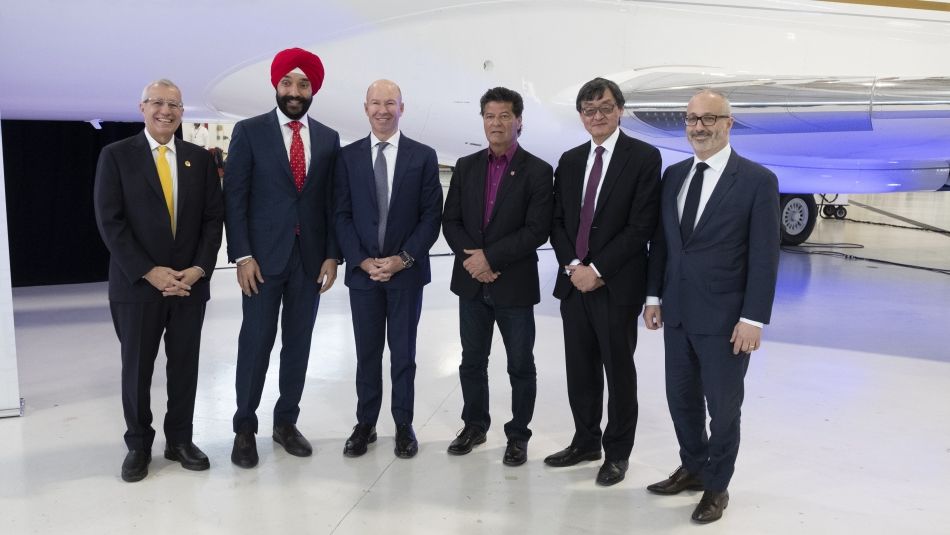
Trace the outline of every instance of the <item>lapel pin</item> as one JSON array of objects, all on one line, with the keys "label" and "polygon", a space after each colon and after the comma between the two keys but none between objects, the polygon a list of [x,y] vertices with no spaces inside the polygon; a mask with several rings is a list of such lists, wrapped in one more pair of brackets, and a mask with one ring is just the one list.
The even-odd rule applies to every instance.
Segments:
[{"label": "lapel pin", "polygon": [[514,176],[515,175],[515,171],[511,170],[513,171],[510,171],[510,176]]},{"label": "lapel pin", "polygon": [[186,167],[190,167],[191,166],[191,162],[187,160],[184,163],[184,164]]}]

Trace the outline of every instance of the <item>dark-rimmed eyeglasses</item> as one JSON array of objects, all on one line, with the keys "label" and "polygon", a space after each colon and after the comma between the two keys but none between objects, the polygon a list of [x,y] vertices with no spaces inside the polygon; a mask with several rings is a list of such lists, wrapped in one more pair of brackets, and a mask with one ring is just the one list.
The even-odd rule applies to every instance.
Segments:
[{"label": "dark-rimmed eyeglasses", "polygon": [[685,124],[689,126],[693,126],[700,122],[705,126],[712,126],[716,123],[718,119],[723,119],[731,117],[731,115],[716,115],[709,114],[705,115],[699,116],[690,115],[685,117]]},{"label": "dark-rimmed eyeglasses", "polygon": [[595,117],[598,112],[599,112],[606,117],[614,112],[617,106],[613,104],[608,104],[598,107],[592,107],[582,108],[581,113],[586,117]]},{"label": "dark-rimmed eyeglasses", "polygon": [[179,111],[183,110],[183,103],[180,101],[170,100],[151,98],[147,98],[142,102],[148,104],[157,109],[159,109],[166,105],[173,111]]}]

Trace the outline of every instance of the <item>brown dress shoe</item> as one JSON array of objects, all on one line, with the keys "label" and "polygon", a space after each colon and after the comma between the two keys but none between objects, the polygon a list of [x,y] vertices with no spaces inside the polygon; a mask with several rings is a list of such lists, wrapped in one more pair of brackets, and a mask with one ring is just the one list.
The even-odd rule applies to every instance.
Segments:
[{"label": "brown dress shoe", "polygon": [[692,514],[692,520],[703,525],[720,519],[729,501],[729,495],[727,490],[720,492],[708,491],[707,489],[704,493],[699,503]]},{"label": "brown dress shoe", "polygon": [[646,489],[653,493],[663,495],[674,495],[686,490],[704,490],[703,485],[698,477],[688,472],[684,466],[680,466],[665,480],[649,485]]}]

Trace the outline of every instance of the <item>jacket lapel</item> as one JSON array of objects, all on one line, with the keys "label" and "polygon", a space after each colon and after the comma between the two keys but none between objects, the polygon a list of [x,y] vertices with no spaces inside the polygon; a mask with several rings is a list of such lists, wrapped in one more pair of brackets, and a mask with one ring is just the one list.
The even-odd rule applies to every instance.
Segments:
[{"label": "jacket lapel", "polygon": [[711,217],[713,217],[718,206],[726,196],[729,191],[736,182],[736,175],[738,168],[738,155],[733,151],[711,195],[695,228],[691,237],[697,235],[708,222]]},{"label": "jacket lapel", "polygon": [[390,206],[392,206],[392,200],[396,198],[402,188],[406,171],[412,159],[414,151],[411,146],[412,140],[408,139],[405,135],[401,135],[397,152],[396,162],[394,172],[392,185],[389,197],[390,199]]},{"label": "jacket lapel", "polygon": [[[495,202],[490,216],[489,225],[493,221],[500,205],[509,194],[516,180],[520,180],[520,174],[526,157],[524,149],[519,146],[512,158],[512,160],[505,171],[505,175],[502,177],[500,187],[496,193]],[[484,182],[487,177],[487,164],[486,170],[482,177],[483,187],[481,191],[484,191]],[[482,194],[482,214],[484,214],[484,194]]]},{"label": "jacket lapel", "polygon": [[625,166],[629,158],[630,146],[627,142],[624,134],[621,131],[614,148],[614,153],[611,157],[609,165],[602,178],[603,182],[598,195],[594,215],[595,219],[605,204],[607,198],[619,179],[621,171]]},{"label": "jacket lapel", "polygon": [[[269,114],[268,120],[270,124],[270,128],[277,134],[273,136],[264,136],[271,139],[269,148],[273,155],[274,161],[280,162],[280,167],[284,172],[286,180],[281,181],[296,194],[296,187],[290,165],[288,151],[284,144],[283,137],[283,126],[279,123],[276,112]],[[313,130],[311,127],[311,150],[314,142],[312,134]]]}]

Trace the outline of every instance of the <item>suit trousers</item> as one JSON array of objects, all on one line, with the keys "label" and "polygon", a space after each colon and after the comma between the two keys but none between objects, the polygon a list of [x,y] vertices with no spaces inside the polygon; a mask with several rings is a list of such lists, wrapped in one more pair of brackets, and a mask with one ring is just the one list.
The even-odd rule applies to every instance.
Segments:
[{"label": "suit trousers", "polygon": [[[681,462],[691,474],[699,474],[707,491],[719,492],[726,490],[733,474],[739,446],[740,432],[740,411],[744,396],[744,379],[750,360],[748,353],[733,354],[729,335],[700,335],[687,333],[682,326],[672,327],[666,323],[664,328],[667,399],[680,449]],[[708,406],[710,419],[708,436],[706,429],[706,410]]]},{"label": "suit trousers", "polygon": [[[602,287],[592,292],[584,293],[574,289],[560,304],[563,325],[568,395],[575,426],[575,433],[571,445],[583,451],[599,451],[602,443],[606,461],[627,460],[633,447],[638,414],[636,370],[633,357],[637,339],[637,320],[641,307],[611,304],[608,287]],[[602,434],[600,425],[603,411],[604,375],[608,388],[607,424]]]},{"label": "suit trousers", "polygon": [[273,424],[296,424],[308,365],[313,328],[319,304],[319,285],[316,278],[307,275],[301,260],[299,238],[296,238],[287,266],[282,272],[273,274],[262,273],[263,283],[258,283],[259,293],[242,297],[243,318],[239,338],[236,377],[237,409],[233,418],[233,431],[258,431],[257,409],[260,403],[271,352],[275,343],[279,316],[280,320],[282,346],[280,351],[279,396],[273,411]]},{"label": "suit trousers", "polygon": [[206,302],[186,302],[177,297],[166,297],[159,301],[140,303],[110,302],[110,309],[115,329],[121,345],[123,411],[127,428],[124,438],[128,449],[150,451],[156,434],[151,425],[152,421],[150,390],[154,366],[163,333],[166,353],[167,411],[164,421],[164,431],[167,443],[191,443],[194,408],[197,384],[201,332]]},{"label": "suit trousers", "polygon": [[423,287],[403,289],[391,289],[381,285],[371,289],[358,289],[350,288],[349,292],[357,356],[356,389],[358,398],[356,416],[360,424],[375,426],[379,415],[382,398],[382,359],[385,345],[388,340],[390,352],[390,371],[392,387],[391,410],[394,421],[397,425],[412,423],[414,412],[414,381],[416,369],[415,358],[418,325],[421,313]]},{"label": "suit trousers", "polygon": [[507,357],[507,370],[512,390],[511,409],[513,418],[503,426],[507,437],[511,441],[527,442],[532,435],[528,426],[533,416],[537,388],[536,383],[536,370],[533,352],[535,337],[535,323],[533,306],[497,306],[490,296],[490,285],[483,285],[478,295],[472,299],[462,297],[459,301],[460,334],[462,347],[462,357],[459,371],[464,403],[461,419],[467,424],[487,432],[490,425],[488,371],[488,359],[490,354],[494,328],[496,321],[503,340]]}]

